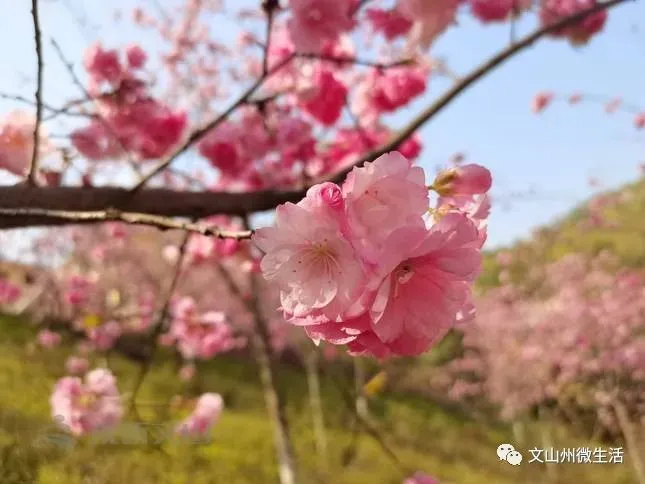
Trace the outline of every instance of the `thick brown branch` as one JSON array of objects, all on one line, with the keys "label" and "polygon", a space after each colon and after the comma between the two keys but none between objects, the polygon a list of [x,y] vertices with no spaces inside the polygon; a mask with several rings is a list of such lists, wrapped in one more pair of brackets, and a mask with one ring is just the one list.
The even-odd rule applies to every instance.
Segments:
[{"label": "thick brown branch", "polygon": [[[171,189],[159,188],[146,189],[134,194],[130,193],[128,189],[115,187],[46,187],[38,188],[25,185],[0,186],[0,210],[30,209],[34,208],[75,212],[93,212],[113,209],[126,212],[175,217],[203,218],[215,214],[243,215],[243,214],[269,210],[286,201],[296,202],[302,198],[302,191],[277,191],[271,190],[252,193],[204,192],[176,191]],[[62,223],[55,218],[40,214],[37,224],[30,220],[21,221],[20,218],[27,215],[14,216],[7,214],[0,216],[0,228],[12,228],[33,225],[58,225]]]},{"label": "thick brown branch", "polygon": [[40,127],[43,107],[42,98],[43,70],[43,60],[41,34],[38,11],[38,0],[32,0],[32,16],[34,28],[34,33],[37,61],[37,83],[35,95],[36,111],[36,117],[33,136],[33,148],[31,162],[27,178],[28,182],[32,185],[36,185],[36,176],[38,168],[39,155]]}]

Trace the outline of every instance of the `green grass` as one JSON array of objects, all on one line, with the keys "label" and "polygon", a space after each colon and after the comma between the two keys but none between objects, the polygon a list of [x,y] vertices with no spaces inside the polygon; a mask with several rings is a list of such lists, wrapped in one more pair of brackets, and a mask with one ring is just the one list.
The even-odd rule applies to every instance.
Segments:
[{"label": "green grass", "polygon": [[[64,360],[70,348],[28,351],[28,343],[33,340],[34,329],[17,318],[3,317],[0,321],[0,442],[0,483],[121,484],[137,483],[200,484],[277,483],[270,423],[265,414],[261,390],[253,364],[227,357],[217,358],[200,369],[200,389],[186,387],[176,379],[174,363],[160,361],[146,379],[138,400],[145,403],[167,402],[176,394],[196,395],[198,391],[216,391],[224,396],[227,408],[212,433],[212,442],[207,445],[191,445],[170,439],[161,449],[150,446],[96,444],[86,439],[79,441],[71,450],[37,444],[38,437],[51,428],[49,396],[56,380],[64,374]],[[467,484],[509,484],[546,482],[545,470],[542,465],[528,464],[528,449],[540,444],[529,437],[522,448],[527,463],[516,468],[497,460],[495,450],[501,442],[514,442],[509,428],[475,422],[444,410],[423,397],[386,393],[371,402],[373,418],[387,444],[396,454],[406,470],[423,470],[440,478],[442,483]],[[329,456],[327,464],[320,463],[315,451],[304,375],[295,368],[284,365],[280,371],[280,383],[288,397],[288,412],[298,457],[300,482],[307,484],[400,484],[404,475],[369,435],[360,433],[352,460],[347,450],[352,440],[350,413],[329,374],[323,376],[324,411],[327,424]],[[628,464],[618,465],[559,465],[559,483],[626,484],[632,482]],[[138,369],[137,365],[113,355],[109,365],[117,375],[121,392],[130,392]],[[164,407],[143,404],[140,413],[145,420],[163,422],[182,417]],[[585,445],[564,435],[556,440],[558,448]],[[338,373],[344,369],[339,366],[331,370]]]}]

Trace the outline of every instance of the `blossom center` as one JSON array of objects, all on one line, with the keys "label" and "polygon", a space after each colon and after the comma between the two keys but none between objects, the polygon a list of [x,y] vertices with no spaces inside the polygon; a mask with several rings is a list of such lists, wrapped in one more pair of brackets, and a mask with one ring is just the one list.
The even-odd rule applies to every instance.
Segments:
[{"label": "blossom center", "polygon": [[315,243],[312,247],[312,254],[316,260],[318,260],[330,258],[334,258],[334,252],[330,248],[327,243]]},{"label": "blossom center", "polygon": [[412,278],[414,274],[413,266],[407,261],[400,264],[394,273],[393,290],[393,298],[398,298],[401,286],[409,282]]},{"label": "blossom center", "polygon": [[97,399],[96,395],[92,393],[86,393],[81,395],[78,402],[79,406],[83,407],[84,408],[90,408],[96,403]]},{"label": "blossom center", "polygon": [[326,241],[314,243],[311,248],[311,253],[312,262],[317,266],[322,266],[326,272],[330,271],[332,268],[332,264],[338,266],[337,255],[335,251],[331,248],[326,240]]}]

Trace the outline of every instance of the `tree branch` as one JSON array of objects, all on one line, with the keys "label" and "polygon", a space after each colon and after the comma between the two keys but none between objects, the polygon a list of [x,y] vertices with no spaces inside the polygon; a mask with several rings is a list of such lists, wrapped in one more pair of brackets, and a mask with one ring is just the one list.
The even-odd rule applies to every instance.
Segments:
[{"label": "tree branch", "polygon": [[31,161],[27,179],[28,183],[32,185],[36,185],[36,178],[38,167],[40,133],[40,127],[42,116],[42,111],[43,107],[42,100],[43,68],[43,60],[41,34],[38,11],[38,0],[32,0],[32,9],[31,9],[34,28],[34,35],[36,48],[37,64],[37,85],[35,94],[36,110],[36,118],[33,136],[33,148]]},{"label": "tree branch", "polygon": [[90,212],[82,212],[62,211],[34,208],[29,209],[19,208],[17,209],[0,209],[0,216],[19,217],[35,220],[41,217],[51,221],[58,220],[61,224],[87,224],[101,222],[118,221],[134,225],[143,225],[155,227],[162,230],[180,230],[220,238],[229,238],[239,240],[251,238],[252,230],[237,231],[225,230],[211,224],[199,224],[181,221],[168,217],[138,213],[123,212],[113,209]]},{"label": "tree branch", "polygon": [[[164,188],[146,189],[134,194],[130,193],[128,189],[116,187],[33,187],[24,185],[0,186],[0,209],[4,211],[0,218],[0,228],[14,228],[35,225],[45,226],[63,224],[58,216],[49,216],[45,213],[38,213],[36,218],[29,217],[28,213],[8,213],[16,210],[35,209],[76,212],[87,212],[104,211],[112,209],[126,212],[177,217],[204,218],[214,214],[240,215],[269,210],[286,201],[298,202],[302,197],[302,190],[286,191],[269,190],[247,193],[178,191]],[[74,223],[74,219],[69,219],[67,223]],[[95,222],[103,221],[98,218]]]}]

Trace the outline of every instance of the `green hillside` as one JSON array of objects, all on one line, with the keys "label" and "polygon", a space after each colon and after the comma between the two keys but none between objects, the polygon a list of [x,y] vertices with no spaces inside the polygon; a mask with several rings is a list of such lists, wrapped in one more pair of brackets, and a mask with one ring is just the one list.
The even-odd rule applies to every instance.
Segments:
[{"label": "green hillside", "polygon": [[[0,408],[0,483],[5,484],[122,484],[127,483],[160,484],[257,484],[277,482],[272,447],[271,428],[264,412],[263,401],[254,365],[229,357],[217,357],[201,370],[201,391],[218,391],[225,397],[226,409],[212,434],[214,440],[208,445],[182,444],[170,438],[161,448],[144,444],[138,446],[80,441],[71,449],[38,444],[52,429],[48,399],[55,381],[64,374],[63,363],[70,347],[34,351],[28,347],[35,333],[34,328],[17,318],[1,317],[0,323]],[[386,444],[396,455],[401,464],[394,464],[373,437],[362,431],[355,441],[352,431],[352,415],[329,374],[339,372],[349,379],[346,369],[331,367],[323,377],[323,402],[329,442],[328,463],[319,462],[314,448],[305,377],[298,369],[285,364],[280,370],[280,379],[288,393],[288,409],[299,460],[301,482],[307,484],[400,484],[404,473],[420,469],[434,474],[445,484],[494,484],[543,483],[547,474],[543,464],[535,464],[513,467],[497,459],[495,452],[500,442],[516,442],[508,428],[472,421],[441,409],[428,399],[389,392],[371,404],[374,423]],[[168,356],[160,352],[158,364],[145,381],[139,400],[144,403],[140,416],[147,422],[175,421],[182,416],[158,403],[169,401],[176,394],[195,395],[199,390],[184,386],[175,376],[176,369]],[[593,466],[566,464],[558,465],[559,482],[628,484],[632,482],[627,462],[623,465]],[[132,388],[138,368],[132,363],[112,354],[108,364],[116,374],[122,393]],[[539,433],[528,426],[523,446],[515,446],[529,456],[528,449],[540,444]],[[573,440],[560,428],[553,433],[558,447],[582,446],[583,441]]]},{"label": "green hillside", "polygon": [[589,219],[590,212],[586,203],[550,225],[537,230],[531,238],[521,241],[506,249],[485,252],[482,274],[478,282],[479,287],[486,288],[498,285],[501,268],[496,259],[498,253],[509,251],[513,256],[513,263],[508,267],[513,280],[521,280],[532,267],[540,267],[556,260],[569,253],[581,253],[593,256],[606,249],[617,256],[623,266],[635,268],[645,268],[645,181],[639,181],[615,191],[598,195],[607,198],[608,204],[599,211],[603,214],[604,224],[600,226],[590,226],[584,222]]}]

